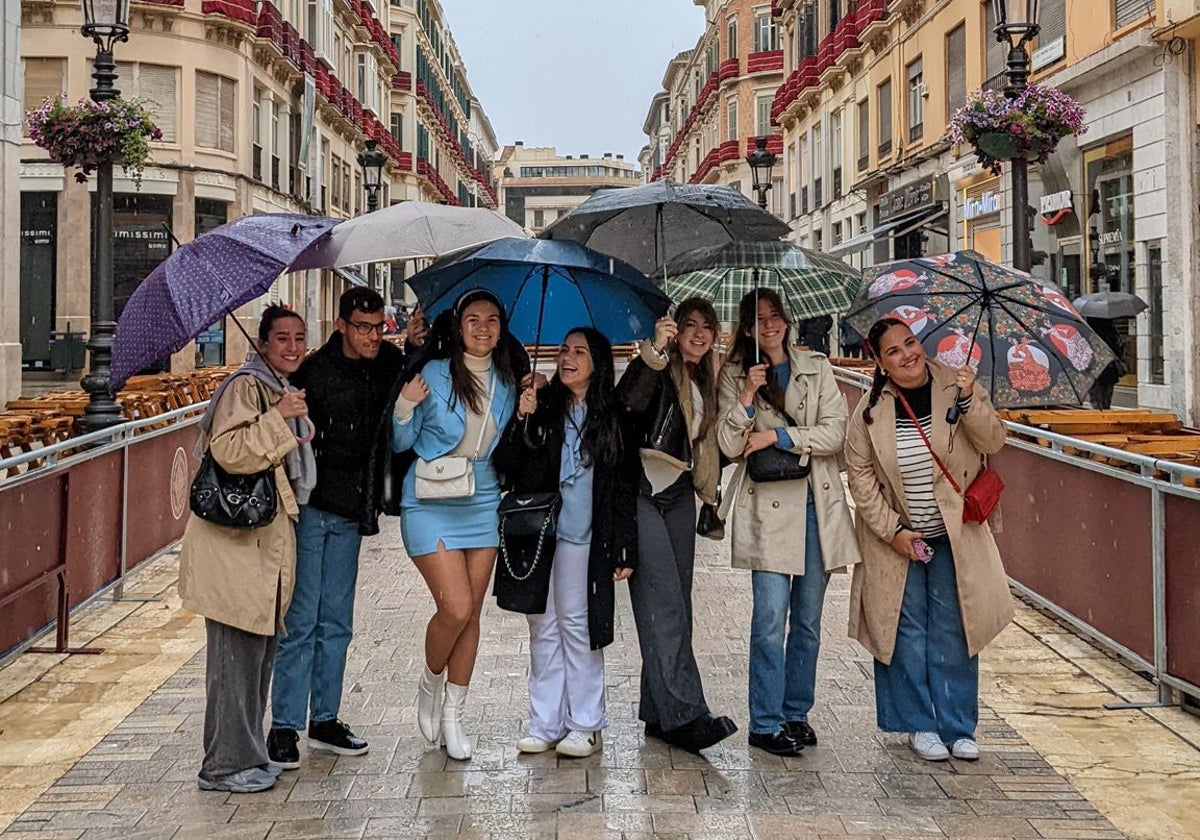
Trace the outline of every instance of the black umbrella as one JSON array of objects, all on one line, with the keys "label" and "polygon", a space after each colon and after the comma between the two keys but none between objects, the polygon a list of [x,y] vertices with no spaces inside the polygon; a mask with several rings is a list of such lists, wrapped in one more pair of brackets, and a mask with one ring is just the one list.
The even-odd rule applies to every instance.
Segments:
[{"label": "black umbrella", "polygon": [[1076,298],[1072,303],[1076,310],[1085,318],[1109,320],[1134,317],[1149,307],[1140,297],[1129,293],[1116,291],[1105,291],[1086,294]]},{"label": "black umbrella", "polygon": [[726,186],[677,184],[666,179],[635,187],[600,190],[540,234],[545,239],[574,241],[627,262],[647,274],[658,272],[662,276],[670,276],[670,261],[680,254],[702,247],[723,245],[733,241],[774,241],[791,231],[788,226],[736,190]]}]

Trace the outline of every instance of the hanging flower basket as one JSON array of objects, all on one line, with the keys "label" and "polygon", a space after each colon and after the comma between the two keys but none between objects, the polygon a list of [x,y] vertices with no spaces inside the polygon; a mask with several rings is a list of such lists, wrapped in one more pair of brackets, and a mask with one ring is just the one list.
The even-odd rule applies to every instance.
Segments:
[{"label": "hanging flower basket", "polygon": [[1020,158],[1039,163],[1044,161],[1064,137],[1082,135],[1087,129],[1084,110],[1074,98],[1056,88],[1030,84],[1012,99],[1002,91],[983,90],[973,93],[964,106],[956,111],[950,122],[949,135],[952,142],[971,146],[982,165],[999,175],[1002,161]]},{"label": "hanging flower basket", "polygon": [[80,169],[74,176],[77,181],[84,182],[97,167],[107,161],[121,165],[126,175],[140,188],[143,171],[150,158],[149,142],[161,140],[162,133],[143,104],[135,100],[115,99],[100,103],[85,99],[72,106],[63,98],[54,97],[46,99],[38,109],[27,112],[30,136],[36,145],[46,150],[52,160],[63,165]]}]

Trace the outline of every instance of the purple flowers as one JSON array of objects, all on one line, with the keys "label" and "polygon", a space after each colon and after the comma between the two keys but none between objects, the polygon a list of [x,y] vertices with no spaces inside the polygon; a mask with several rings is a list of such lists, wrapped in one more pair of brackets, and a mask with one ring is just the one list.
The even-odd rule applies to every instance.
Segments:
[{"label": "purple flowers", "polygon": [[1003,91],[983,90],[972,93],[964,106],[956,111],[949,124],[949,137],[953,143],[971,145],[983,166],[998,174],[1001,160],[980,147],[980,137],[989,134],[1008,135],[1015,148],[1016,155],[1038,163],[1044,162],[1063,137],[1082,135],[1087,129],[1084,110],[1074,98],[1056,88],[1029,84],[1016,98],[1009,98]]},{"label": "purple flowers", "polygon": [[74,174],[77,181],[84,182],[96,167],[107,160],[120,164],[129,178],[140,188],[143,170],[150,157],[149,141],[161,140],[162,132],[154,123],[152,116],[140,101],[119,99],[98,103],[85,99],[72,106],[68,105],[65,97],[50,97],[40,107],[27,113],[30,136],[36,145],[48,151],[51,159],[65,167],[78,167],[81,171]]}]

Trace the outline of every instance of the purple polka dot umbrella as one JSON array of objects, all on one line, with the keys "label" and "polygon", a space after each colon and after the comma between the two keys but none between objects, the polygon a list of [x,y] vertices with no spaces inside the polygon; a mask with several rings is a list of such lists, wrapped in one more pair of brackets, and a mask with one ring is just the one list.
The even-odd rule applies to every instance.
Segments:
[{"label": "purple polka dot umbrella", "polygon": [[152,362],[182,349],[196,336],[236,308],[266,293],[276,279],[304,249],[328,233],[337,220],[323,217],[292,214],[258,214],[235,220],[200,236],[177,249],[140,284],[126,304],[118,321],[109,387],[114,393],[129,377]]}]

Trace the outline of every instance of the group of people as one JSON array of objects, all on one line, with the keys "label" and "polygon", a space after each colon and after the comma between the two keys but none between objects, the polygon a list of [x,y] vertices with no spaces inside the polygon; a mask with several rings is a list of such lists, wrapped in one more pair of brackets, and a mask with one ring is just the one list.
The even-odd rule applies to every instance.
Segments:
[{"label": "group of people", "polygon": [[[977,759],[978,653],[1012,617],[1006,578],[988,524],[963,521],[963,500],[949,474],[968,487],[986,455],[1002,447],[1005,430],[970,368],[951,370],[928,358],[904,322],[884,318],[865,337],[877,365],[873,387],[850,416],[826,356],[801,344],[777,293],[761,288],[743,297],[731,349],[722,362],[716,348],[718,320],[710,302],[691,298],[660,320],[618,380],[609,339],[591,327],[572,328],[561,343],[550,380],[533,370],[499,300],[485,288],[467,292],[428,328],[419,314],[409,323],[405,354],[383,340],[383,300],[367,289],[343,294],[334,337],[306,359],[303,321],[292,311],[269,306],[259,328],[258,355],[225,381],[210,405],[200,444],[227,472],[246,473],[273,468],[280,493],[280,515],[261,529],[230,530],[191,516],[184,539],[180,584],[185,606],[205,617],[208,636],[207,699],[200,788],[246,792],[269,789],[282,770],[300,766],[299,731],[307,725],[308,748],[360,756],[369,746],[338,718],[362,535],[377,533],[380,510],[399,512],[403,544],[433,597],[417,697],[417,724],[424,739],[458,761],[473,755],[463,713],[480,641],[480,618],[502,538],[499,513],[504,493],[556,496],[546,609],[529,616],[529,719],[517,750],[582,758],[600,750],[607,725],[603,649],[613,641],[616,586],[627,581],[642,660],[639,712],[647,736],[698,754],[738,731],[735,722],[708,707],[693,645],[693,582],[699,501],[711,518],[731,520],[733,567],[751,570],[752,606],[749,651],[749,744],[776,755],[795,756],[819,740],[813,722],[824,597],[831,571],[853,566],[849,633],[874,656],[878,724],[883,731],[908,733],[911,747],[926,760]],[[262,723],[269,702],[272,724],[264,739]],[[956,423],[945,418],[952,403],[962,412]]]}]

